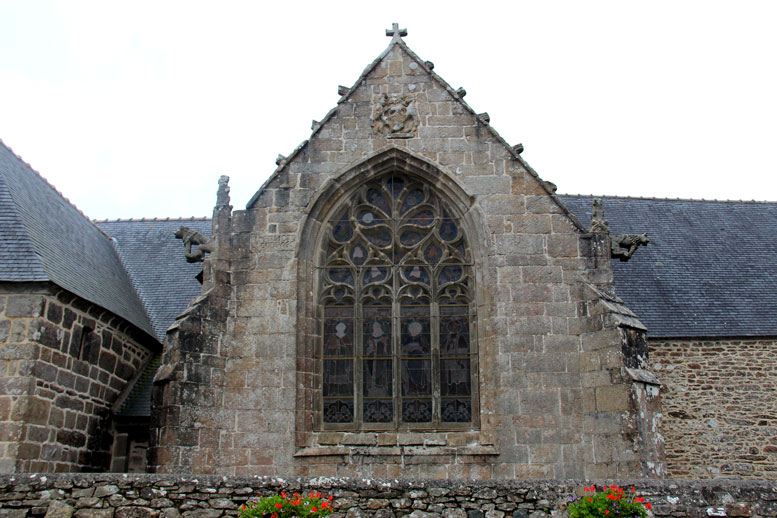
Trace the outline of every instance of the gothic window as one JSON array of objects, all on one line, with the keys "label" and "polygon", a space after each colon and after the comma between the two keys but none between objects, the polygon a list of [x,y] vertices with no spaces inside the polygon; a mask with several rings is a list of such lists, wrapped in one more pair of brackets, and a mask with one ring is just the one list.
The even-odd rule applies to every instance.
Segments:
[{"label": "gothic window", "polygon": [[395,429],[400,428],[451,429],[471,427],[477,411],[476,394],[476,350],[474,326],[474,283],[470,249],[459,218],[429,184],[401,174],[392,174],[364,184],[356,190],[327,223],[319,263],[319,299],[321,335],[321,360],[320,422],[323,429]]}]

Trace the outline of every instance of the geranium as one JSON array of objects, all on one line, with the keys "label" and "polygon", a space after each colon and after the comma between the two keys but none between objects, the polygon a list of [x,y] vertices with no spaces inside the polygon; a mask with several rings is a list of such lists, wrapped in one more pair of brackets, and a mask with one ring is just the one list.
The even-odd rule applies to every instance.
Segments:
[{"label": "geranium", "polygon": [[[583,488],[586,494],[585,498],[571,498],[567,508],[570,518],[609,518],[610,513],[616,515],[620,518],[648,518],[647,510],[651,509],[650,503],[646,503],[644,497],[637,497],[625,494],[624,490],[616,485],[611,485],[598,492],[593,484],[592,486]],[[632,487],[631,494],[635,491]]]},{"label": "geranium", "polygon": [[311,491],[307,497],[294,493],[291,497],[284,492],[271,496],[258,498],[248,502],[240,508],[239,518],[323,518],[334,512],[331,504],[332,496],[326,497],[319,492]]}]

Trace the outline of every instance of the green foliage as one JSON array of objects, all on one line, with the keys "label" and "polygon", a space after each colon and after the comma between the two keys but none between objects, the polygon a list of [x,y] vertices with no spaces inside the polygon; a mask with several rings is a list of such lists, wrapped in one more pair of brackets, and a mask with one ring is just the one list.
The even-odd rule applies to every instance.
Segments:
[{"label": "green foliage", "polygon": [[615,485],[611,485],[598,493],[595,486],[585,487],[585,495],[581,498],[571,498],[567,508],[570,518],[648,518],[647,510],[651,509],[651,504],[645,502],[644,497],[637,497],[633,495],[635,489],[631,490],[632,495],[626,495],[623,489]]},{"label": "green foliage", "polygon": [[326,498],[317,492],[311,491],[308,496],[302,496],[297,493],[290,495],[284,492],[273,496],[260,498],[256,501],[249,502],[240,508],[239,518],[324,518],[333,512],[331,504],[332,496]]}]

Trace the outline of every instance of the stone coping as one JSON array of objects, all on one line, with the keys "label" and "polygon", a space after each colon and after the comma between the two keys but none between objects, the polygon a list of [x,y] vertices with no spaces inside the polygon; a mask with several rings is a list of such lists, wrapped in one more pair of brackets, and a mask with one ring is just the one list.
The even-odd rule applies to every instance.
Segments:
[{"label": "stone coping", "polygon": [[396,490],[426,488],[488,487],[510,490],[524,490],[556,488],[560,490],[568,489],[573,492],[577,488],[594,484],[598,487],[614,484],[646,490],[701,490],[708,489],[763,490],[773,492],[773,499],[777,502],[777,481],[761,479],[615,479],[592,480],[558,479],[491,479],[485,480],[455,479],[376,479],[349,477],[311,477],[255,476],[251,477],[197,474],[53,473],[15,473],[11,474],[0,474],[0,492],[21,484],[39,487],[85,487],[92,484],[112,483],[118,485],[127,484],[163,487],[183,484],[205,487],[283,487],[340,488],[374,490]]}]

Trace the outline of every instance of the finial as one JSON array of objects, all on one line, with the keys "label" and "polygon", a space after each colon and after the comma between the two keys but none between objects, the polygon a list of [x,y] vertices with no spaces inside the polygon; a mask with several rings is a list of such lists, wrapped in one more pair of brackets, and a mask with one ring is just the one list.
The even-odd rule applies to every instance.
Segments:
[{"label": "finial", "polygon": [[287,159],[287,157],[281,154],[278,154],[275,161],[276,165],[279,166],[283,165],[286,161]]},{"label": "finial", "polygon": [[392,37],[392,43],[396,41],[400,41],[402,37],[407,36],[407,28],[399,29],[398,23],[392,23],[392,29],[386,29],[386,36]]},{"label": "finial", "polygon": [[223,175],[218,179],[217,201],[216,206],[219,207],[229,206],[230,203],[230,199],[229,195],[230,189],[228,185],[229,180],[229,176]]},{"label": "finial", "polygon": [[461,87],[456,90],[457,95],[461,98],[463,98],[466,96],[467,92],[465,88]]},{"label": "finial", "polygon": [[512,148],[515,153],[519,155],[524,151],[524,145],[521,143],[519,143]]},{"label": "finial", "polygon": [[602,200],[599,198],[594,198],[592,202],[592,207],[591,220],[589,228],[589,232],[594,233],[605,233],[609,234],[609,228],[607,220],[604,219],[604,212]]},{"label": "finial", "polygon": [[483,112],[485,113],[478,114],[478,117],[486,123],[490,123],[490,116],[487,112]]},{"label": "finial", "polygon": [[339,85],[338,88],[338,95],[343,96],[347,95],[350,91],[350,88],[345,86]]}]

